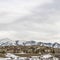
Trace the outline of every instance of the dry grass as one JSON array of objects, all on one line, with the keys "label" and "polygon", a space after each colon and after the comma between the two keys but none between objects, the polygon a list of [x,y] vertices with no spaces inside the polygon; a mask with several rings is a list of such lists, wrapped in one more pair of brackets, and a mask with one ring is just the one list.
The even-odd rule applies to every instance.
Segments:
[{"label": "dry grass", "polygon": [[5,54],[0,53],[0,57],[1,57],[5,58]]},{"label": "dry grass", "polygon": [[15,54],[15,55],[23,57],[27,57],[36,56],[40,56],[40,54],[32,54],[28,53],[26,54]]}]

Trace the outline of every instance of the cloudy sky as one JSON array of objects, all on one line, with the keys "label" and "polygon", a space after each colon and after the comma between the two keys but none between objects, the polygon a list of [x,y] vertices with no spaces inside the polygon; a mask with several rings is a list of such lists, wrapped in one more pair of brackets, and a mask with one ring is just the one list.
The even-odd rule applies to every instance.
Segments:
[{"label": "cloudy sky", "polygon": [[22,40],[35,40],[40,41],[51,42],[55,41],[53,42],[60,42],[60,0],[0,0],[0,39],[5,38],[9,38],[13,40],[19,40],[17,39]]}]

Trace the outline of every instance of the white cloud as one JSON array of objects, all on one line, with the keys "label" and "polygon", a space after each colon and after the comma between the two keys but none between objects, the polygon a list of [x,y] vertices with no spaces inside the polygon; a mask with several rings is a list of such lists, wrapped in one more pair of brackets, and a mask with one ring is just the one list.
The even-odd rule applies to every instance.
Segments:
[{"label": "white cloud", "polygon": [[9,38],[13,39],[15,36],[13,35],[16,35],[16,31],[0,31],[0,39],[5,38]]},{"label": "white cloud", "polygon": [[49,0],[0,0],[0,23],[9,23],[16,20],[17,19],[23,17],[21,16],[25,16],[31,14],[31,10],[39,5],[42,5],[46,3],[50,3],[52,0],[47,1]]},{"label": "white cloud", "polygon": [[[0,38],[3,37],[1,38],[5,37],[4,38],[6,37],[14,39],[29,40],[33,40],[42,41],[40,40],[47,42],[53,42],[53,39],[55,43],[55,41],[60,42],[59,40],[60,38],[59,39],[60,35],[60,8],[59,10],[60,5],[57,4],[59,3],[55,1],[59,1],[57,0],[53,1],[55,0],[0,0],[0,25],[1,23],[0,27],[1,27],[0,29],[3,31],[0,31]],[[5,26],[4,24],[5,22]],[[6,24],[7,23],[9,24]]]}]

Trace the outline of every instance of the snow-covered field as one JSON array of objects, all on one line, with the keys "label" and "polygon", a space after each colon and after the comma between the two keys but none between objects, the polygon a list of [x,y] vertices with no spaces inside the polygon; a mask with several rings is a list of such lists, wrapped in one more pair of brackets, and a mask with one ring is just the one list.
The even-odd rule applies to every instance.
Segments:
[{"label": "snow-covered field", "polygon": [[60,60],[57,58],[49,59],[45,59],[33,58],[28,58],[28,59],[22,57],[18,59],[17,59],[5,58],[0,58],[0,60]]},{"label": "snow-covered field", "polygon": [[0,60],[8,60],[5,58],[0,58]]},{"label": "snow-covered field", "polygon": [[47,54],[39,56],[32,56],[31,58],[25,57],[21,57],[13,55],[15,54],[7,53],[6,56],[6,58],[0,58],[0,60],[60,60],[58,58],[51,56],[53,55]]}]

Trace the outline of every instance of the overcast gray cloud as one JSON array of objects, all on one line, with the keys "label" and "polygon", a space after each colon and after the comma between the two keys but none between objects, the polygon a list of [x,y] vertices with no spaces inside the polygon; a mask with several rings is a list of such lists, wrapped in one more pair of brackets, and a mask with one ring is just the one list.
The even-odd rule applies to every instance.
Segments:
[{"label": "overcast gray cloud", "polygon": [[55,43],[55,41],[60,42],[60,0],[48,0],[50,1],[46,0],[41,0],[43,1],[39,0],[28,0],[30,1],[26,0],[0,0],[0,4],[1,2],[0,7],[0,38],[5,38],[7,37],[12,39],[27,40],[35,40],[39,41],[43,40],[41,41],[53,42],[53,39]]}]

